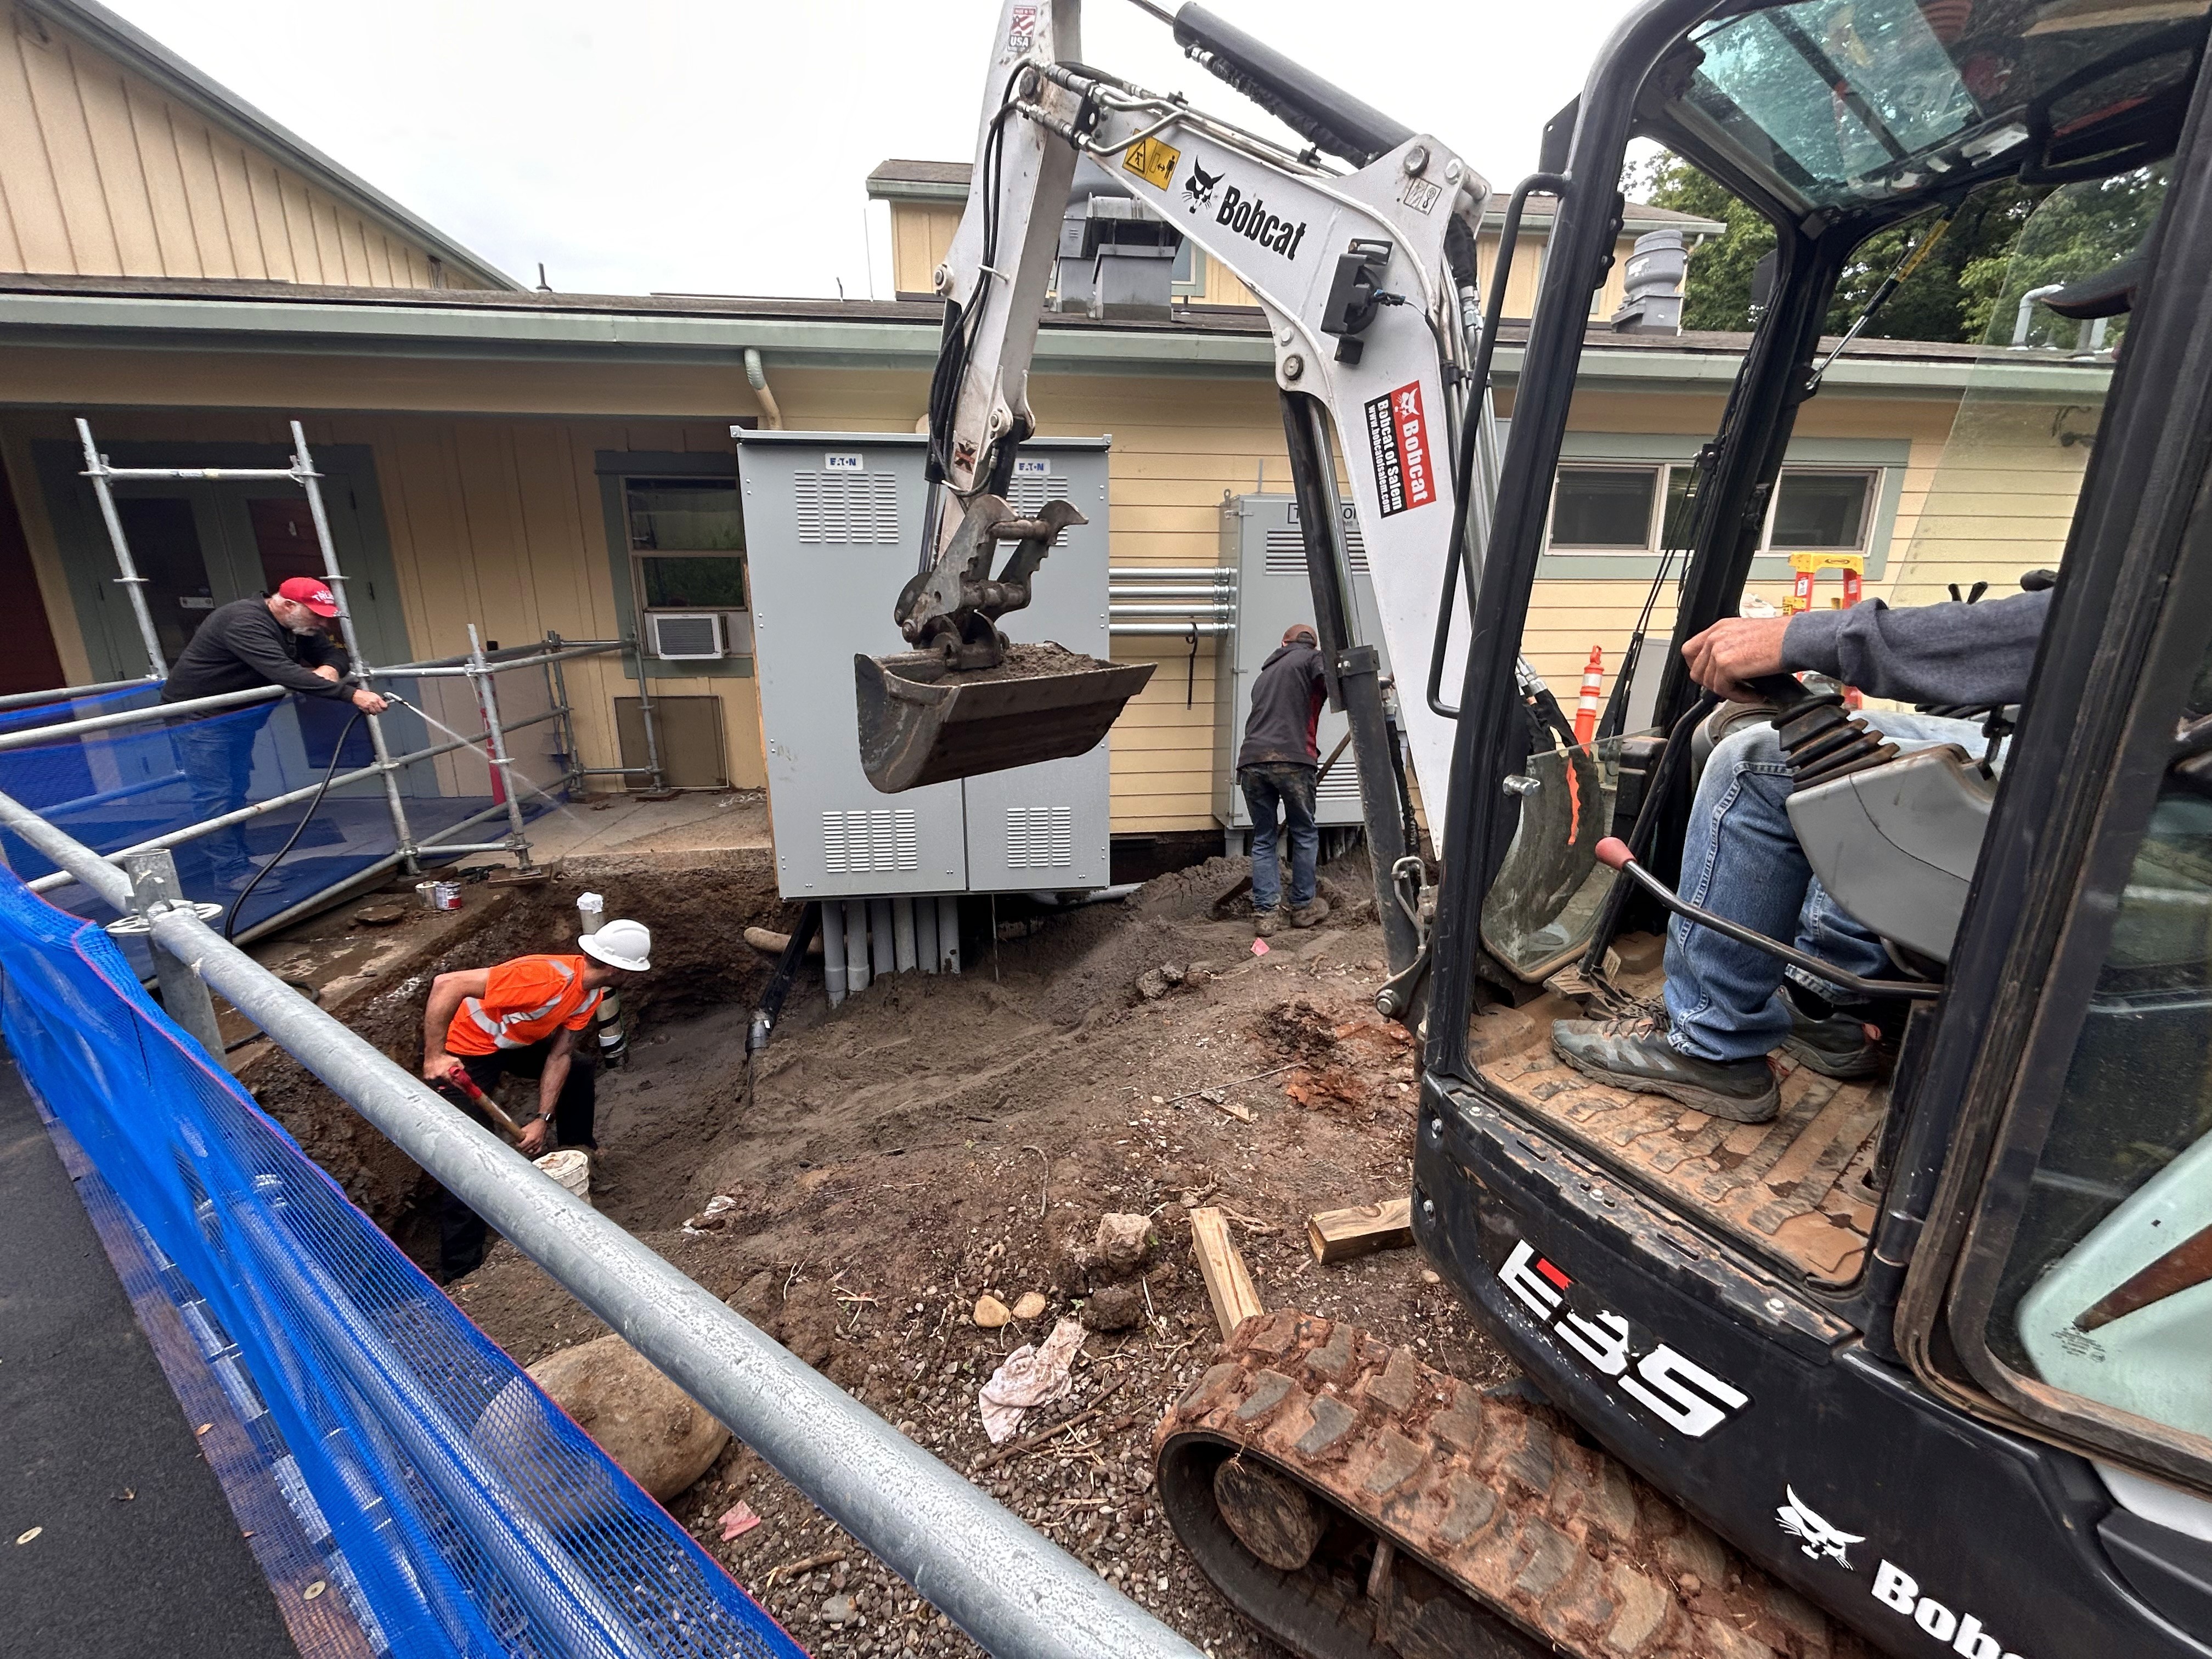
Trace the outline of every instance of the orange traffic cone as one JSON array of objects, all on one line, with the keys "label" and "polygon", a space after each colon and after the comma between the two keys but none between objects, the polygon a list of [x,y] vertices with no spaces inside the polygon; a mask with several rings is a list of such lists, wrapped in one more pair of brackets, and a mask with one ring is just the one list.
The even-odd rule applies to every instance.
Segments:
[{"label": "orange traffic cone", "polygon": [[1600,714],[1600,702],[1603,684],[1602,649],[1594,645],[1584,672],[1574,726],[1577,744],[1586,747],[1593,741]]}]

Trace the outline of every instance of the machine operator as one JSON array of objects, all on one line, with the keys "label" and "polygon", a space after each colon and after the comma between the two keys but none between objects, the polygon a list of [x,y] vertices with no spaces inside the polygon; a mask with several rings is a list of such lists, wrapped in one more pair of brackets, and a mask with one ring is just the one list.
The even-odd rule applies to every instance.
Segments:
[{"label": "machine operator", "polygon": [[[1679,918],[1671,918],[1665,954],[1664,1014],[1554,1021],[1553,1050],[1574,1068],[1620,1090],[1666,1096],[1700,1110],[1743,1123],[1766,1122],[1779,1111],[1779,1082],[1766,1057],[1778,1045],[1824,1075],[1847,1079],[1874,1075],[1882,1062],[1863,1010],[1848,1006],[1839,988],[1801,976],[1775,957]],[[1723,620],[1683,646],[1688,672],[1701,686],[1736,702],[1754,701],[1745,683],[1784,672],[1817,671],[1880,698],[1978,708],[2016,703],[2024,696],[2052,593],[2043,590],[1982,602],[1892,610],[1875,599],[1844,611],[1806,611],[1786,618]],[[1837,907],[1819,884],[1795,837],[1785,805],[1793,781],[1773,724],[1760,720],[1717,744],[1698,781],[1682,854],[1680,890],[1686,899],[1866,978],[1883,975],[1889,961],[1881,940]],[[1954,742],[1977,753],[1984,739],[1978,721],[1869,709],[1860,716],[1905,753]]]},{"label": "machine operator", "polygon": [[[538,1080],[538,1110],[526,1121],[519,1150],[532,1158],[557,1146],[595,1150],[596,1071],[590,1054],[578,1064],[574,1052],[576,1034],[589,1028],[606,987],[623,975],[641,975],[650,969],[650,930],[635,921],[614,920],[577,940],[583,955],[531,954],[484,968],[442,973],[433,981],[425,1012],[422,1076],[474,1116],[476,1109],[452,1073],[463,1071],[476,1091],[489,1093],[507,1073]],[[483,1261],[487,1224],[463,1202],[447,1192],[441,1215],[441,1267],[448,1279],[471,1272]]]},{"label": "machine operator", "polygon": [[[283,581],[273,595],[231,601],[207,615],[171,670],[160,698],[166,705],[273,684],[304,696],[350,703],[366,714],[381,714],[388,703],[374,691],[342,685],[345,653],[327,639],[323,624],[339,615],[334,595],[322,581],[296,576]],[[268,702],[191,719],[174,732],[174,744],[198,821],[204,822],[246,805],[251,782],[254,743],[276,704]],[[182,845],[180,872],[191,885],[239,886],[253,875],[243,830],[236,825]]]}]

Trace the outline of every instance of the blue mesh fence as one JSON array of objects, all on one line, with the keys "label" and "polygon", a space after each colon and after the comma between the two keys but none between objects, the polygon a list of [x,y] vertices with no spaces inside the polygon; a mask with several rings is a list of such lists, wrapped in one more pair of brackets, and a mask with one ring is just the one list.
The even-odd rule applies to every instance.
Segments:
[{"label": "blue mesh fence", "polygon": [[[368,726],[344,701],[293,696],[232,710],[67,736],[0,753],[0,788],[83,844],[106,854],[319,783],[336,757],[339,774],[369,765],[374,757]],[[283,862],[254,884],[311,808],[302,800],[177,845],[173,851],[187,894],[228,906],[252,885],[235,921],[239,932],[357,876],[398,850],[398,842],[381,781],[374,776],[331,788]],[[438,836],[465,842],[494,842],[508,831],[500,782],[478,750],[465,748],[402,766],[395,774],[411,833],[434,860]],[[550,809],[563,794],[567,765],[550,687],[543,668],[515,668],[496,677],[497,694],[526,818]],[[395,757],[464,737],[479,740],[486,726],[473,684],[464,679],[430,677],[389,683],[413,708],[395,706],[383,719],[387,746]],[[149,685],[0,714],[0,733],[153,705],[160,686]],[[27,881],[54,867],[16,837],[0,834],[0,851]],[[80,915],[107,920],[112,914],[80,888],[60,889],[55,902]]]},{"label": "blue mesh fence", "polygon": [[791,1659],[802,1652],[656,1504],[630,1480],[422,1274],[219,1067],[154,1006],[104,930],[47,904],[0,872],[0,1024],[27,1080],[83,1148],[158,1254],[156,1267],[243,1365],[230,1390],[373,1647],[398,1655],[649,1656]]}]

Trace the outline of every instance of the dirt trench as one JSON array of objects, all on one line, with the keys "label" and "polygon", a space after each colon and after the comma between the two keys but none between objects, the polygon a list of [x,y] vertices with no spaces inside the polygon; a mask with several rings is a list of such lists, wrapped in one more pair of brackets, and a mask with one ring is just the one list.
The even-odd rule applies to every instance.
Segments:
[{"label": "dirt trench", "polygon": [[[1152,1494],[1148,1436],[1163,1407],[1202,1370],[1219,1336],[1189,1249],[1188,1206],[1224,1207],[1265,1302],[1349,1319],[1480,1384],[1505,1381],[1511,1367],[1411,1249],[1322,1269],[1304,1245],[1308,1212],[1402,1194],[1408,1186],[1416,1097],[1409,1044],[1370,1008],[1382,952],[1363,865],[1333,870],[1323,890],[1337,910],[1320,928],[1279,933],[1257,954],[1238,861],[1218,860],[1150,883],[1131,901],[1001,919],[971,939],[963,975],[889,975],[831,1011],[811,969],[749,1080],[742,1049],[761,960],[700,963],[641,999],[631,1065],[603,1077],[593,1199],[601,1209],[927,1449],[951,1464],[1218,1657],[1274,1650],[1212,1594],[1172,1539]],[[973,1651],[929,1607],[742,1446],[735,1445],[671,1510],[814,1652],[834,1657]],[[1101,1316],[1114,1302],[1082,1251],[1108,1210],[1151,1217],[1155,1253],[1119,1298],[1126,1328],[1087,1334],[1067,1401],[1031,1412],[1024,1435],[1066,1423],[1066,1431],[1012,1457],[994,1455],[976,1412],[976,1389],[1006,1355],[1068,1316]],[[478,1324],[525,1364],[605,1328],[518,1252],[503,1243],[451,1293]],[[1037,1318],[986,1330],[972,1316],[985,1292],[1012,1306],[1032,1291],[1047,1304]],[[684,902],[684,880],[641,874],[631,903]],[[726,1541],[722,1520],[742,1504],[762,1519]],[[732,1201],[709,1225],[686,1228],[717,1194]]]},{"label": "dirt trench", "polygon": [[[442,971],[483,966],[528,952],[573,950],[577,931],[576,895],[596,890],[606,898],[605,916],[639,920],[653,929],[654,973],[623,991],[626,1012],[647,1026],[692,1018],[703,1010],[749,1007],[769,969],[742,941],[746,925],[779,925],[790,909],[776,896],[769,854],[753,850],[626,854],[566,860],[542,885],[498,888],[480,883],[464,888],[464,910],[451,917],[416,911],[412,878],[349,904],[256,951],[258,955],[318,997],[326,1010],[412,1073],[421,1066],[423,1011],[431,980]],[[236,1075],[257,1100],[378,1224],[427,1263],[425,1225],[436,1188],[419,1168],[288,1054],[265,1043],[246,1056]],[[330,977],[374,940],[381,946],[373,972]],[[398,903],[407,910],[400,923],[373,927],[361,916]]]}]

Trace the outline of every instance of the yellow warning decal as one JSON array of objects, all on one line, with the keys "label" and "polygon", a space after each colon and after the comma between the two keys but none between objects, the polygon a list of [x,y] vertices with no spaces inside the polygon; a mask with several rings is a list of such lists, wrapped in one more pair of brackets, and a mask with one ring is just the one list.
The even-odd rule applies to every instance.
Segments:
[{"label": "yellow warning decal", "polygon": [[1180,151],[1157,137],[1150,137],[1132,145],[1126,153],[1123,169],[1138,175],[1164,191],[1170,188],[1180,156]]}]

